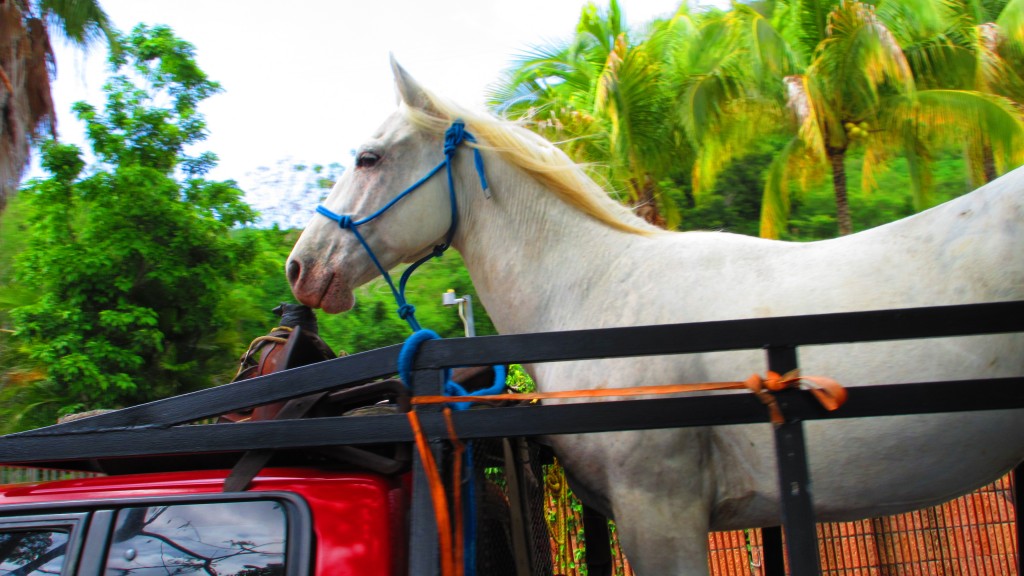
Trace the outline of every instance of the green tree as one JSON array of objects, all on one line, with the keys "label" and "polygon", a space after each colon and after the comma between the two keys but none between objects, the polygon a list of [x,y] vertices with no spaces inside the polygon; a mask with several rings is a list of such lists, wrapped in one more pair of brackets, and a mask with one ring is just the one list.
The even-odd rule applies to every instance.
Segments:
[{"label": "green tree", "polygon": [[50,41],[51,31],[55,31],[72,43],[84,49],[104,38],[116,47],[115,34],[106,15],[95,0],[10,0],[0,3],[0,110],[4,110],[0,117],[0,212],[4,208],[7,197],[17,191],[24,169],[28,162],[31,147],[46,134],[56,137],[56,120],[49,81],[56,75],[56,64]]},{"label": "green tree", "polygon": [[18,282],[36,288],[38,301],[12,310],[17,342],[48,374],[42,385],[58,393],[48,411],[129,405],[209,385],[213,368],[229,362],[216,344],[229,319],[225,294],[231,281],[247,281],[246,270],[261,246],[235,227],[256,218],[233,181],[211,181],[202,177],[217,161],[212,153],[189,156],[187,148],[205,138],[205,123],[196,105],[220,89],[196,66],[192,45],[177,38],[169,28],[138,26],[126,40],[122,51],[111,54],[113,74],[105,88],[107,101],[103,112],[83,102],[73,107],[86,128],[98,165],[87,170],[78,148],[49,141],[42,148],[42,164],[51,176],[30,183],[23,191],[29,212],[27,222],[28,245],[16,260]]},{"label": "green tree", "polygon": [[[1016,59],[1024,50],[1024,2],[1000,0],[985,2],[978,0],[960,0],[941,2],[917,0],[898,2],[892,0],[879,4],[878,15],[898,38],[912,68],[918,88],[970,92],[1000,96],[1015,102],[1019,108],[1024,102],[1024,62]],[[1016,164],[1014,151],[1001,149],[1006,143],[1003,139],[987,137],[984,133],[978,133],[964,143],[970,176],[975,187],[993,179]]]},{"label": "green tree", "polygon": [[579,162],[599,161],[611,186],[648,221],[663,226],[678,220],[671,204],[659,203],[657,185],[675,155],[669,96],[661,79],[660,60],[641,43],[631,40],[617,0],[611,0],[607,11],[601,11],[592,2],[584,6],[574,36],[566,43],[535,47],[515,64],[491,95],[491,105],[498,112],[514,118],[533,120],[539,133],[564,144],[564,150]]},{"label": "green tree", "polygon": [[912,67],[896,37],[878,16],[873,6],[857,1],[796,0],[778,3],[773,21],[782,38],[795,43],[793,55],[812,54],[806,71],[779,79],[786,88],[786,103],[791,119],[786,130],[793,137],[769,169],[763,202],[761,236],[778,237],[789,212],[789,182],[813,178],[827,169],[831,176],[840,235],[854,231],[848,205],[846,162],[850,150],[863,149],[862,188],[871,189],[876,172],[896,154],[901,154],[909,165],[914,201],[918,209],[927,207],[931,181],[931,159],[936,149],[949,142],[979,142],[1004,154],[1012,164],[1024,142],[1024,123],[1010,99],[973,90],[918,89]]},{"label": "green tree", "polygon": [[[677,125],[673,138],[685,138],[689,149],[677,145],[674,163],[689,170],[690,195],[697,213],[704,212],[706,202],[718,202],[710,197],[723,170],[736,169],[741,157],[758,154],[763,140],[763,126],[780,121],[781,113],[778,103],[780,88],[767,80],[788,73],[794,68],[790,59],[766,58],[752,59],[747,56],[752,52],[786,48],[771,26],[751,8],[738,3],[728,12],[712,11],[694,14],[683,4],[672,18],[654,23],[646,45],[662,64],[663,81],[670,95],[673,120]],[[698,221],[685,223],[687,227],[708,225]]]}]

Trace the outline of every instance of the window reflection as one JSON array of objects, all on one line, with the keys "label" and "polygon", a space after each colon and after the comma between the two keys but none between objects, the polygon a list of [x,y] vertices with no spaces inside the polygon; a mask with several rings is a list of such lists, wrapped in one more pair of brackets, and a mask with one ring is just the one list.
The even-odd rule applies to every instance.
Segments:
[{"label": "window reflection", "polygon": [[183,575],[284,576],[286,520],[281,503],[270,501],[245,501],[131,508],[118,511],[113,540],[106,563],[105,576],[152,576]]},{"label": "window reflection", "polygon": [[37,576],[57,574],[61,572],[68,540],[67,531],[51,530],[20,531],[0,532],[0,576]]}]

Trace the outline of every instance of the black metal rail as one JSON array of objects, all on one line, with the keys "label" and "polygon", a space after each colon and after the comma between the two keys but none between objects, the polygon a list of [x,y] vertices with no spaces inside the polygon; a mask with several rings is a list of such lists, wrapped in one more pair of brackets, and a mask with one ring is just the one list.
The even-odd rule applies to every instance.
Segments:
[{"label": "black metal rail", "polygon": [[[67,465],[84,459],[239,451],[251,449],[283,449],[340,445],[363,445],[413,441],[412,433],[405,415],[360,416],[188,426],[119,428],[96,431],[81,430],[67,434],[0,436],[0,463]],[[497,408],[457,412],[452,415],[460,437],[468,440],[492,437],[511,437],[713,425],[763,423],[769,421],[763,404],[751,394],[728,395],[554,405]],[[837,412],[828,412],[807,392],[795,392],[779,399],[786,416],[794,421],[925,413],[1024,408],[1024,377],[998,379],[937,382],[849,388],[849,401]],[[441,414],[424,413],[420,416],[424,432],[429,439],[447,439],[447,433]]]},{"label": "black metal rail", "polygon": [[[84,465],[92,459],[384,443],[412,441],[405,416],[340,417],[183,427],[187,422],[266,403],[357,385],[394,374],[399,347],[393,346],[41,429],[0,437],[0,462],[42,465]],[[1001,303],[833,314],[431,341],[424,343],[416,359],[412,386],[416,394],[437,394],[442,370],[450,367],[525,362],[543,362],[765,348],[769,368],[782,372],[795,367],[797,346],[1019,332],[1024,331],[1024,302]],[[788,423],[775,430],[784,505],[783,519],[788,553],[794,574],[817,574],[818,559],[802,435],[802,420],[1015,408],[1024,408],[1024,376],[1010,378],[849,388],[849,400],[838,413],[825,412],[806,392],[786,391],[778,397]],[[760,401],[748,394],[493,409],[455,413],[455,424],[463,439],[768,422],[768,415]],[[424,490],[416,491],[423,496],[413,503],[413,545],[410,558],[411,574],[431,574],[436,563],[436,533]],[[425,434],[438,451],[447,432],[439,415],[424,408],[421,418]]]},{"label": "black metal rail", "polygon": [[[424,342],[415,360],[414,370],[438,370],[451,367],[542,362],[791,347],[813,345],[1003,333],[1024,331],[1024,302],[998,303],[681,324],[437,340]],[[400,346],[396,345],[123,409],[94,417],[0,437],[0,461],[4,461],[12,438],[140,428],[163,428],[250,407],[320,392],[350,387],[395,374]]]}]

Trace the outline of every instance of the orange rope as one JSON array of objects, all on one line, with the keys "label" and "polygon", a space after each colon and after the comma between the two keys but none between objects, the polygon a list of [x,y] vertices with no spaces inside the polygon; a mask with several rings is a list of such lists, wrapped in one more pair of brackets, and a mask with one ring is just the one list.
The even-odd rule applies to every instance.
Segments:
[{"label": "orange rope", "polygon": [[451,525],[444,485],[439,474],[436,463],[430,450],[420,424],[417,413],[410,410],[407,415],[410,422],[429,486],[437,524],[440,550],[441,572],[443,576],[456,576],[453,565],[453,558],[451,536]]},{"label": "orange rope", "polygon": [[443,411],[450,440],[453,446],[452,469],[454,531],[453,536],[454,540],[453,559],[455,570],[455,576],[463,576],[465,567],[464,560],[465,543],[464,524],[462,505],[462,465],[465,446],[458,438],[455,430],[450,408],[445,407]]},{"label": "orange rope", "polygon": [[411,399],[411,404],[418,405],[457,402],[489,402],[579,398],[625,397],[647,395],[658,395],[718,390],[734,390],[747,389],[756,394],[768,408],[773,424],[782,424],[783,418],[772,392],[790,388],[808,389],[828,411],[835,410],[847,400],[847,392],[840,384],[831,378],[816,376],[800,376],[798,371],[793,371],[781,376],[770,370],[765,378],[755,374],[743,381],[640,386],[612,389],[592,389],[541,393],[518,393],[470,396],[418,396]]},{"label": "orange rope", "polygon": [[638,396],[714,390],[741,389],[745,387],[744,382],[714,382],[712,383],[662,385],[639,386],[613,389],[591,389],[570,391],[525,393],[513,393],[473,396],[418,396],[411,398],[411,404],[433,404],[453,402],[485,402],[535,400],[563,398],[593,398]]}]

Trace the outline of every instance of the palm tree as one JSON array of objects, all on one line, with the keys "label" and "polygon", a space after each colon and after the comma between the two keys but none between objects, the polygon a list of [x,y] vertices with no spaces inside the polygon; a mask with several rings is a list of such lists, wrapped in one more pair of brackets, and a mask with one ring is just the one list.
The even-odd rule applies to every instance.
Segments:
[{"label": "palm tree", "polygon": [[672,126],[667,122],[670,101],[661,81],[660,62],[646,50],[644,43],[631,43],[617,0],[612,0],[604,14],[593,4],[584,5],[574,38],[560,45],[535,47],[517,62],[490,95],[491,107],[507,117],[530,120],[536,130],[562,144],[564,150],[577,161],[602,165],[605,175],[647,221],[661,225],[674,219],[673,205],[658,203],[657,182],[673,152],[666,146]]},{"label": "palm tree", "polygon": [[[762,236],[778,236],[774,227],[780,206],[785,206],[784,173],[794,154],[801,154],[805,171],[808,165],[823,162],[830,168],[835,199],[839,235],[852,233],[852,223],[848,207],[845,163],[847,152],[868,126],[878,126],[887,98],[911,94],[914,90],[913,78],[909,65],[891,34],[876,18],[871,6],[855,1],[842,1],[825,12],[820,2],[804,2],[800,38],[805,47],[822,34],[814,49],[812,60],[804,73],[786,76],[787,104],[795,119],[796,135],[770,169],[762,228]],[[825,27],[821,26],[820,15],[827,12]]]},{"label": "palm tree", "polygon": [[[771,94],[776,87],[765,79],[779,77],[795,70],[794,55],[786,53],[788,46],[754,9],[738,3],[728,12],[708,12],[698,15],[691,14],[684,4],[671,19],[655,24],[655,30],[647,43],[651,52],[659,55],[679,126],[679,134],[685,137],[692,151],[691,187],[695,202],[699,203],[713,188],[718,174],[735,159],[749,150],[763,135],[762,125],[776,123],[781,119],[781,108],[777,103],[782,94]],[[752,59],[748,56],[754,51],[763,52],[763,57]]]},{"label": "palm tree", "polygon": [[931,179],[929,163],[933,149],[948,142],[979,142],[998,152],[1006,164],[1015,162],[1024,143],[1024,122],[1010,100],[993,94],[964,89],[918,89],[910,59],[871,5],[855,0],[792,0],[775,6],[784,17],[774,20],[780,36],[795,44],[792,54],[809,54],[810,60],[804,73],[785,76],[781,81],[786,89],[786,102],[792,120],[787,131],[793,136],[769,169],[763,202],[761,236],[777,238],[789,211],[788,182],[829,168],[835,197],[839,235],[851,234],[853,227],[848,208],[845,163],[849,151],[856,146],[864,148],[864,186],[871,187],[872,174],[896,153],[903,154],[911,170],[915,206],[925,208]]},{"label": "palm tree", "polygon": [[50,30],[56,30],[70,42],[84,48],[103,38],[115,45],[115,33],[107,17],[96,0],[0,0],[0,112],[0,211],[4,207],[7,197],[17,190],[33,144],[46,134],[56,137],[56,117],[49,83],[56,73],[56,64],[50,41]]},{"label": "palm tree", "polygon": [[[1024,0],[981,2],[977,0],[951,0],[944,2],[912,0],[900,2],[890,1],[879,5],[879,15],[899,40],[909,60],[919,87],[971,91],[1002,96],[1020,105],[1024,103],[1024,60],[1018,57],[1024,53]],[[973,183],[977,186],[990,181],[1009,167],[1006,153],[999,154],[985,138],[974,138],[966,143],[968,164]]]}]

